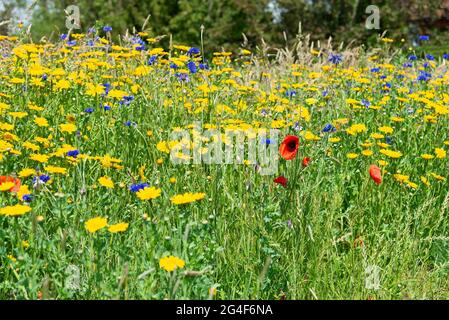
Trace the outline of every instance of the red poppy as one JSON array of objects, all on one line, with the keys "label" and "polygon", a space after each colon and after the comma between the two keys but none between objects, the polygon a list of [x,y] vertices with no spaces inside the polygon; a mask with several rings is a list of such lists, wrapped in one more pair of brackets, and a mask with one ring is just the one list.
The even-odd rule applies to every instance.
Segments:
[{"label": "red poppy", "polygon": [[280,184],[285,188],[287,187],[287,183],[288,179],[283,176],[280,176],[274,179],[274,181],[275,183]]},{"label": "red poppy", "polygon": [[19,179],[9,176],[0,176],[0,184],[2,184],[6,182],[13,182],[14,184],[14,186],[10,189],[7,191],[12,192],[18,192],[20,188],[21,184],[21,182]]},{"label": "red poppy", "polygon": [[299,147],[299,138],[295,136],[291,135],[289,135],[285,137],[280,146],[279,151],[282,157],[286,160],[291,160],[295,158]]},{"label": "red poppy", "polygon": [[303,162],[302,160],[302,165],[303,167],[307,167],[309,164],[311,160],[311,158],[309,157],[304,157]]},{"label": "red poppy", "polygon": [[369,169],[369,172],[372,179],[377,185],[380,185],[382,182],[381,169],[375,165],[371,165]]}]

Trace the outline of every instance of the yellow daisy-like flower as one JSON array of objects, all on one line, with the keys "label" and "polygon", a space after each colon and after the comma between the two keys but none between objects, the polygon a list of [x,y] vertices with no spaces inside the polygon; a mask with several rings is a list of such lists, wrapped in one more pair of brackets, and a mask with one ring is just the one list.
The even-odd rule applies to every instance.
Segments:
[{"label": "yellow daisy-like flower", "polygon": [[30,159],[41,163],[47,163],[49,158],[49,156],[41,154],[32,154],[31,156],[30,154]]},{"label": "yellow daisy-like flower", "polygon": [[430,154],[422,154],[421,157],[422,158],[426,160],[430,160],[434,158],[434,156]]},{"label": "yellow daisy-like flower", "polygon": [[0,215],[13,216],[19,216],[31,211],[31,207],[24,205],[17,204],[17,205],[12,206],[8,206],[1,208],[0,209]]},{"label": "yellow daisy-like flower", "polygon": [[428,187],[430,187],[430,183],[429,183],[427,178],[425,176],[421,176],[420,178],[421,182],[427,186]]},{"label": "yellow daisy-like flower", "polygon": [[99,217],[94,217],[96,218],[89,219],[89,220],[85,222],[85,227],[88,232],[93,233],[107,226],[107,218]]},{"label": "yellow daisy-like flower", "polygon": [[334,143],[340,142],[341,140],[341,138],[335,137],[331,137],[330,139],[329,137],[329,142]]},{"label": "yellow daisy-like flower", "polygon": [[161,268],[169,272],[171,272],[178,268],[182,269],[185,265],[185,261],[184,260],[174,256],[168,256],[161,258],[159,261],[160,268]]},{"label": "yellow daisy-like flower", "polygon": [[0,184],[0,191],[7,191],[14,187],[16,185],[12,182],[5,182]]},{"label": "yellow daisy-like flower", "polygon": [[24,178],[34,175],[38,174],[37,173],[35,169],[28,168],[24,168],[26,169],[23,169],[18,173],[19,177]]},{"label": "yellow daisy-like flower", "polygon": [[59,127],[61,132],[73,133],[74,132],[78,129],[77,128],[74,124],[69,123],[67,124],[60,124]]},{"label": "yellow daisy-like flower", "polygon": [[446,151],[444,149],[440,148],[435,148],[435,152],[436,158],[442,159],[446,157]]},{"label": "yellow daisy-like flower", "polygon": [[202,199],[205,197],[205,193],[191,193],[190,192],[186,193],[177,195],[174,196],[170,199],[172,203],[178,205],[182,204],[191,203]]},{"label": "yellow daisy-like flower", "polygon": [[388,164],[388,162],[383,160],[379,160],[378,163],[380,166],[387,166]]},{"label": "yellow daisy-like flower", "polygon": [[370,156],[373,155],[373,151],[371,150],[365,149],[367,150],[363,150],[362,153],[361,151],[362,155],[366,156]]},{"label": "yellow daisy-like flower", "polygon": [[36,117],[34,120],[35,123],[40,127],[46,127],[48,126],[48,122],[47,119],[46,119],[42,117]]},{"label": "yellow daisy-like flower", "polygon": [[153,187],[145,187],[145,188],[140,190],[136,193],[137,197],[141,200],[149,200],[157,198],[161,195],[161,189]]},{"label": "yellow daisy-like flower", "polygon": [[383,133],[389,134],[393,133],[394,129],[391,127],[387,126],[383,126],[379,128],[379,131]]},{"label": "yellow daisy-like flower", "polygon": [[359,155],[355,153],[349,153],[345,156],[349,159],[354,159],[358,157]]},{"label": "yellow daisy-like flower", "polygon": [[47,172],[55,174],[65,174],[67,173],[67,169],[62,167],[52,166],[45,166],[44,168]]},{"label": "yellow daisy-like flower", "polygon": [[402,153],[398,151],[389,150],[385,149],[381,149],[379,152],[391,158],[400,158],[402,155]]},{"label": "yellow daisy-like flower", "polygon": [[114,187],[114,183],[111,178],[107,177],[108,176],[103,176],[98,179],[99,184],[107,188],[113,189]]},{"label": "yellow daisy-like flower", "polygon": [[119,223],[109,226],[108,231],[112,233],[114,233],[123,232],[127,230],[129,225],[128,223]]}]

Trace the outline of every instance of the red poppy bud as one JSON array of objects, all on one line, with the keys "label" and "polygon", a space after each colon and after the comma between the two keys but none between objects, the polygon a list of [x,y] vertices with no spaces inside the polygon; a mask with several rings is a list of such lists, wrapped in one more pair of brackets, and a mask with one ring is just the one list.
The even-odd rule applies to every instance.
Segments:
[{"label": "red poppy bud", "polygon": [[377,185],[380,185],[382,182],[381,169],[375,165],[371,165],[369,169],[369,172],[372,179]]},{"label": "red poppy bud", "polygon": [[275,183],[280,184],[285,188],[287,187],[287,183],[288,179],[283,176],[280,176],[274,179],[274,181]]},{"label": "red poppy bud", "polygon": [[309,164],[311,160],[311,158],[309,157],[304,157],[302,162],[302,166],[305,167],[307,167]]}]

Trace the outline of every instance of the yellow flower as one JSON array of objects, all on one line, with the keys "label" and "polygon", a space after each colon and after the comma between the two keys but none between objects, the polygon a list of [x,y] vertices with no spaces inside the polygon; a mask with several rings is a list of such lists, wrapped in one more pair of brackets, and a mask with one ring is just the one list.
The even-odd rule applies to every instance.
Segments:
[{"label": "yellow flower", "polygon": [[421,157],[422,158],[426,160],[429,160],[434,158],[434,156],[429,154],[422,154]]},{"label": "yellow flower", "polygon": [[114,233],[123,232],[127,230],[129,225],[128,223],[116,223],[118,224],[111,225],[108,229],[109,232]]},{"label": "yellow flower", "polygon": [[49,158],[49,156],[40,154],[31,154],[30,157],[31,160],[34,160],[41,163],[47,163]]},{"label": "yellow flower", "polygon": [[91,233],[94,233],[99,230],[107,226],[107,218],[97,217],[87,220],[86,222],[85,225],[86,230]]},{"label": "yellow flower", "polygon": [[57,174],[65,174],[67,173],[67,169],[62,167],[52,166],[45,166],[44,168],[47,172]]},{"label": "yellow flower", "polygon": [[34,175],[38,174],[37,173],[35,169],[28,168],[24,168],[26,169],[23,169],[18,173],[19,177],[24,178]]},{"label": "yellow flower", "polygon": [[383,139],[385,136],[382,134],[376,133],[374,133],[370,135],[372,138],[377,139]]},{"label": "yellow flower", "polygon": [[436,158],[437,158],[441,159],[446,157],[446,151],[444,149],[440,148],[435,148],[435,152]]},{"label": "yellow flower", "polygon": [[107,177],[108,176],[103,176],[98,179],[99,184],[107,188],[114,188],[114,184],[111,178]]},{"label": "yellow flower", "polygon": [[61,132],[66,132],[71,133],[75,132],[77,128],[74,124],[69,123],[67,124],[60,124],[59,127]]},{"label": "yellow flower", "polygon": [[177,181],[175,177],[171,177],[169,180],[171,184],[172,183],[173,184],[177,182],[175,181]]},{"label": "yellow flower", "polygon": [[334,143],[340,142],[341,140],[341,138],[335,137],[331,137],[330,139],[329,137],[329,142]]},{"label": "yellow flower", "polygon": [[380,166],[387,166],[388,164],[389,163],[383,160],[379,160],[378,163]]},{"label": "yellow flower", "polygon": [[389,150],[385,149],[381,149],[380,152],[381,153],[391,158],[398,158],[402,156],[402,153],[398,151]]},{"label": "yellow flower", "polygon": [[367,150],[363,150],[362,153],[361,151],[362,155],[366,156],[370,156],[373,155],[373,151],[372,151],[368,149],[365,149]]},{"label": "yellow flower", "polygon": [[366,132],[367,130],[366,126],[363,124],[355,124],[353,125],[347,129],[346,130],[347,133],[351,135],[357,135],[355,134]]},{"label": "yellow flower", "polygon": [[66,89],[70,88],[70,82],[64,79],[59,80],[57,83],[56,83],[54,88],[56,89],[54,90],[59,90]]},{"label": "yellow flower", "polygon": [[7,191],[11,189],[15,186],[15,183],[11,182],[4,182],[0,184],[0,191]]},{"label": "yellow flower", "polygon": [[137,197],[141,200],[149,200],[154,199],[160,197],[161,193],[161,189],[153,187],[145,187],[145,188],[140,190],[136,193]]},{"label": "yellow flower", "polygon": [[433,177],[437,180],[442,181],[446,180],[444,179],[446,178],[440,175],[434,174],[436,173],[431,173],[432,177]]},{"label": "yellow flower", "polygon": [[399,182],[405,182],[409,181],[409,176],[405,175],[404,175],[397,173],[398,174],[394,174],[394,178]]},{"label": "yellow flower", "polygon": [[29,206],[17,204],[17,205],[12,206],[8,206],[1,208],[0,209],[0,215],[13,216],[19,216],[31,211],[31,208]]},{"label": "yellow flower", "polygon": [[184,260],[174,256],[168,256],[161,258],[159,261],[160,268],[161,268],[169,272],[171,272],[178,268],[182,269],[185,265],[185,261]]},{"label": "yellow flower", "polygon": [[202,199],[205,197],[205,193],[191,193],[189,192],[187,193],[176,195],[170,198],[171,202],[176,205],[189,203],[197,201]]},{"label": "yellow flower", "polygon": [[425,176],[421,176],[420,179],[422,182],[424,184],[428,187],[430,187],[430,183],[429,183],[427,178]]},{"label": "yellow flower", "polygon": [[24,201],[23,196],[26,195],[30,195],[31,193],[27,185],[21,185],[18,192],[17,193],[17,198],[22,201]]},{"label": "yellow flower", "polygon": [[392,127],[387,126],[383,126],[379,128],[379,131],[384,133],[389,134],[393,133],[393,131],[394,131]]}]

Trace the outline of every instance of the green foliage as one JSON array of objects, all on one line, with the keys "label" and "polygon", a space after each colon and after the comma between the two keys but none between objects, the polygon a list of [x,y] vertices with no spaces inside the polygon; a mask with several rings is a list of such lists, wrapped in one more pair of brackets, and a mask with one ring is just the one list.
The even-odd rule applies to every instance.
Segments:
[{"label": "green foliage", "polygon": [[[37,40],[44,36],[53,37],[66,31],[65,24],[66,15],[64,9],[73,4],[80,7],[82,32],[96,24],[102,25],[106,24],[111,25],[118,35],[134,29],[140,32],[146,18],[151,15],[145,27],[153,36],[173,34],[175,42],[199,45],[202,24],[204,28],[205,49],[219,49],[223,47],[230,49],[240,46],[244,39],[242,34],[246,35],[248,46],[253,47],[263,40],[274,45],[285,45],[285,36],[289,44],[293,42],[298,31],[299,22],[302,22],[302,31],[306,34],[311,34],[311,40],[322,40],[332,36],[337,41],[362,43],[373,45],[378,34],[387,31],[387,36],[412,40],[420,33],[433,33],[438,20],[444,12],[443,1],[426,1],[422,0],[402,1],[384,0],[372,2],[368,0],[317,0],[313,1],[301,0],[182,0],[83,0],[71,1],[38,0],[32,19],[33,29],[33,37]],[[366,8],[373,4],[380,8],[380,30],[367,30],[364,25],[367,18]],[[0,8],[0,18],[11,16],[11,5],[25,8],[26,0],[8,0],[4,9]],[[0,26],[2,34],[6,32],[5,26]],[[278,9],[270,11],[270,5]],[[443,36],[441,41],[448,40]]]}]

